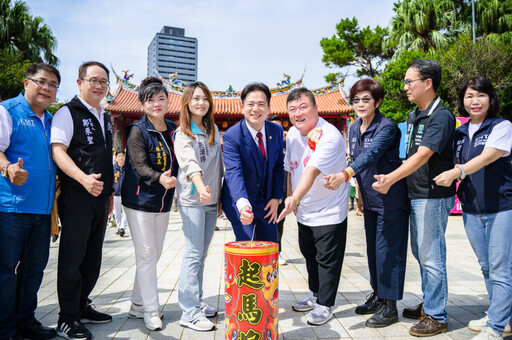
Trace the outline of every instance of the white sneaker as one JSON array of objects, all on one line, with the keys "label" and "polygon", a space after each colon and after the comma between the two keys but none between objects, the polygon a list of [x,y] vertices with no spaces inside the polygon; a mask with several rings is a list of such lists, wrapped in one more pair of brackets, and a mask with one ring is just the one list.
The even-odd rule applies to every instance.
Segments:
[{"label": "white sneaker", "polygon": [[[473,331],[479,332],[486,328],[487,321],[489,320],[488,316],[486,314],[486,316],[480,319],[476,320],[471,320],[468,325],[468,328]],[[502,333],[507,333],[505,334],[511,333],[511,327],[509,322],[505,325],[504,332]]]},{"label": "white sneaker", "polygon": [[[130,309],[128,313],[128,318],[135,319],[143,319],[145,311],[143,306],[139,306],[132,303]],[[163,317],[163,313],[158,311],[160,319],[164,318]]]},{"label": "white sneaker", "polygon": [[331,308],[329,307],[320,305],[315,303],[314,308],[314,310],[308,314],[307,319],[307,323],[310,325],[322,325],[329,321],[333,316],[331,312]]},{"label": "white sneaker", "polygon": [[217,314],[217,310],[209,305],[208,304],[204,304],[201,309],[204,315],[208,318],[215,317]]},{"label": "white sneaker", "polygon": [[145,312],[144,315],[144,320],[146,328],[147,328],[152,331],[161,330],[162,330],[162,322],[159,315],[158,311],[153,311],[149,312]]},{"label": "white sneaker", "polygon": [[190,323],[182,320],[179,321],[179,325],[183,327],[186,327],[196,331],[210,331],[215,329],[215,324],[214,324],[203,315],[202,315]]},{"label": "white sneaker", "polygon": [[484,327],[484,328],[479,334],[472,338],[472,340],[496,340],[503,339],[501,335],[496,333],[492,329],[488,327]]},{"label": "white sneaker", "polygon": [[317,300],[317,297],[314,296],[312,292],[309,292],[307,296],[301,301],[298,302],[293,305],[292,304],[292,309],[299,312],[303,312],[313,310]]},{"label": "white sneaker", "polygon": [[279,255],[279,265],[282,266],[287,265],[287,261],[280,253]]}]

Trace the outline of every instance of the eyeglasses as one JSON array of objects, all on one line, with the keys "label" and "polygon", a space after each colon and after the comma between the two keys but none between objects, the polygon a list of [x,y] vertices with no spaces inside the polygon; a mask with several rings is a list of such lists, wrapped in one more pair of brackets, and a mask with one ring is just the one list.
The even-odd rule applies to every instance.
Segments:
[{"label": "eyeglasses", "polygon": [[356,105],[360,103],[361,102],[365,104],[369,104],[373,98],[369,97],[365,97],[363,98],[355,98],[352,100],[352,104]]},{"label": "eyeglasses", "polygon": [[99,85],[101,85],[102,88],[108,88],[109,84],[110,84],[109,82],[104,80],[100,81],[99,81],[95,79],[83,79],[81,80],[88,81],[91,87],[96,87]]},{"label": "eyeglasses", "polygon": [[410,86],[411,84],[412,83],[416,81],[425,80],[424,78],[418,78],[420,79],[406,80],[404,79],[403,81],[404,87],[406,86]]},{"label": "eyeglasses", "polygon": [[55,84],[44,82],[44,81],[31,78],[25,78],[34,82],[37,86],[42,88],[47,87],[51,90],[53,91],[57,91],[59,87],[60,86]]}]

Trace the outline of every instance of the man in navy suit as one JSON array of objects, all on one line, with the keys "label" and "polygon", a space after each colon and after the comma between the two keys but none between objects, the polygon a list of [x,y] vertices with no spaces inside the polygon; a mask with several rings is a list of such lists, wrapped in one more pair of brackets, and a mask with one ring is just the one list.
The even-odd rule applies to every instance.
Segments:
[{"label": "man in navy suit", "polygon": [[241,94],[242,108],[244,119],[226,131],[223,137],[224,148],[225,180],[222,193],[222,207],[234,230],[237,241],[254,240],[277,242],[277,210],[279,202],[283,195],[283,131],[281,127],[265,120],[270,112],[270,104],[271,94],[269,88],[261,83],[251,83],[245,87]]}]

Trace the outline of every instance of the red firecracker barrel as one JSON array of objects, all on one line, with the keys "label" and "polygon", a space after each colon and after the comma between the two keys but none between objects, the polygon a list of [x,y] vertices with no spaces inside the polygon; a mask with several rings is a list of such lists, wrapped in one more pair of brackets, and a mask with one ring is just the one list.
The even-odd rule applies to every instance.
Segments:
[{"label": "red firecracker barrel", "polygon": [[278,339],[278,244],[273,242],[255,241],[240,241],[225,244],[225,340],[241,339],[262,340]]}]

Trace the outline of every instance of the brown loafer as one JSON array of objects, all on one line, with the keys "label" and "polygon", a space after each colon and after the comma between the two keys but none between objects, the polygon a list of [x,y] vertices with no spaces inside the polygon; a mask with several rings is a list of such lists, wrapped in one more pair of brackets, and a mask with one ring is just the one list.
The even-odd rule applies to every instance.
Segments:
[{"label": "brown loafer", "polygon": [[448,323],[442,323],[438,321],[427,315],[423,317],[410,328],[409,333],[414,336],[421,337],[426,337],[433,336],[437,334],[444,333],[448,331]]},{"label": "brown loafer", "polygon": [[423,303],[421,303],[414,308],[405,308],[403,311],[402,315],[407,318],[414,319],[419,319],[424,316],[425,316],[424,308],[423,307]]}]

